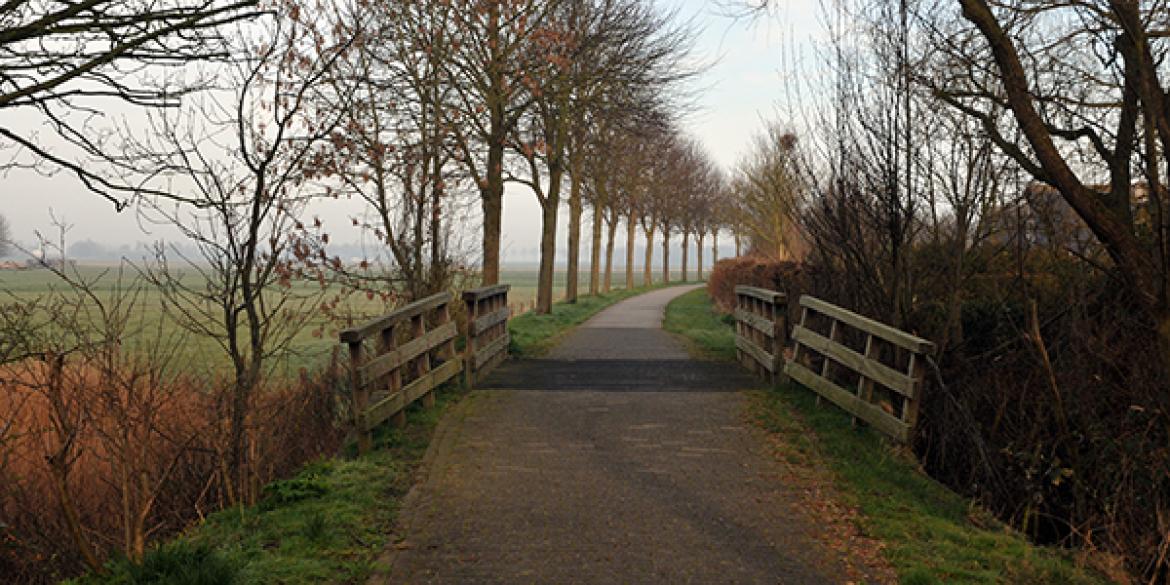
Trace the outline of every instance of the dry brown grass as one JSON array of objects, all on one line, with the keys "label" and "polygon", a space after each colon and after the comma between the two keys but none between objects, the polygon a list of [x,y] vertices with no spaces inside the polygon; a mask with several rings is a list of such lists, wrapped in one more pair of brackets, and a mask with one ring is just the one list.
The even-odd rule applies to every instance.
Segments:
[{"label": "dry brown grass", "polygon": [[263,484],[290,474],[312,458],[337,451],[342,437],[336,423],[336,368],[278,383],[272,380],[256,393],[247,422],[249,482],[240,488],[224,480],[227,427],[226,390],[231,386],[222,380],[170,375],[166,368],[144,359],[132,359],[108,352],[84,357],[29,359],[0,369],[0,573],[17,582],[47,582],[75,574],[115,553],[138,557],[148,542],[178,532],[206,514],[234,503],[256,502]]}]

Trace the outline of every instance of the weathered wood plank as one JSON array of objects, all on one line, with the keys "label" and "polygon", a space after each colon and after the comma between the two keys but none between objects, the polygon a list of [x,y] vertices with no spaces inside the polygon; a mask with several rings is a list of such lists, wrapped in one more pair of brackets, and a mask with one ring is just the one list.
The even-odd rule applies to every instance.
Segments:
[{"label": "weathered wood plank", "polygon": [[496,366],[503,362],[506,357],[506,352],[497,352],[494,356],[487,358],[487,362],[477,367],[473,375],[476,382],[479,382],[486,378]]},{"label": "weathered wood plank", "polygon": [[510,290],[511,284],[499,284],[468,290],[463,292],[462,297],[465,301],[472,302],[490,296],[505,294]]},{"label": "weathered wood plank", "polygon": [[412,403],[433,389],[438,387],[456,375],[462,368],[462,362],[459,358],[446,361],[403,389],[407,404]]},{"label": "weathered wood plank", "polygon": [[800,299],[800,305],[837,320],[847,325],[876,336],[898,346],[917,353],[932,353],[935,345],[931,342],[874,320],[808,295],[802,295]]},{"label": "weathered wood plank", "polygon": [[367,385],[425,352],[436,348],[453,338],[457,335],[457,328],[454,322],[449,322],[395,349],[389,351],[371,360],[364,365],[360,369],[362,383]]},{"label": "weathered wood plank", "polygon": [[771,373],[776,373],[778,368],[778,361],[775,356],[767,352],[746,338],[736,337],[736,347],[751,356],[754,360]]},{"label": "weathered wood plank", "polygon": [[442,292],[406,305],[392,312],[369,321],[359,326],[346,329],[340,332],[339,336],[342,343],[360,342],[369,336],[393,325],[437,307],[452,300],[452,294],[448,292]]},{"label": "weathered wood plank", "polygon": [[740,285],[735,287],[735,293],[739,295],[751,297],[770,303],[783,303],[786,299],[786,294],[781,292],[774,291],[762,288]]},{"label": "weathered wood plank", "polygon": [[793,339],[807,348],[822,354],[866,377],[909,398],[914,398],[917,391],[916,381],[909,376],[873,359],[869,359],[844,345],[833,341],[813,331],[797,325],[793,331]]},{"label": "weathered wood plank", "polygon": [[497,311],[479,317],[472,323],[471,332],[472,335],[477,335],[502,322],[506,322],[511,313],[510,309],[506,307]]},{"label": "weathered wood plank", "polygon": [[360,417],[363,431],[369,431],[402,410],[422,396],[454,377],[462,369],[462,361],[457,358],[446,361],[439,367],[431,371],[404,387],[401,391],[392,393],[367,409]]},{"label": "weathered wood plank", "polygon": [[503,335],[489,342],[476,351],[473,357],[471,366],[477,371],[484,365],[490,362],[491,358],[507,350],[510,340],[510,334],[506,331]]},{"label": "weathered wood plank", "polygon": [[403,399],[403,393],[400,391],[391,393],[374,404],[358,416],[358,426],[361,432],[368,432],[405,408],[406,404]]},{"label": "weathered wood plank", "polygon": [[910,433],[910,426],[873,404],[866,402],[856,395],[817,375],[803,366],[794,362],[789,362],[785,365],[784,373],[794,380],[827,399],[851,414],[867,422],[876,429],[899,442],[906,442]]},{"label": "weathered wood plank", "polygon": [[762,316],[747,311],[742,309],[737,309],[734,314],[735,318],[739,321],[759,331],[765,335],[774,338],[776,334],[776,323]]}]

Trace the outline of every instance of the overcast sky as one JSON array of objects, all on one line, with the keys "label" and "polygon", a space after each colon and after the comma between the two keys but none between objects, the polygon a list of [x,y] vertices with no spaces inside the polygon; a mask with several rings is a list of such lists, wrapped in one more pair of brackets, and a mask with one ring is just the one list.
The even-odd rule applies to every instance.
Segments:
[{"label": "overcast sky", "polygon": [[[791,124],[789,101],[793,84],[792,71],[805,69],[811,58],[813,38],[822,36],[814,2],[782,0],[767,17],[750,20],[729,18],[727,8],[709,0],[664,0],[664,6],[678,7],[681,18],[692,19],[702,30],[695,57],[715,64],[694,84],[701,92],[697,110],[684,121],[684,129],[700,139],[717,162],[729,169],[746,153],[752,137],[767,120],[777,119]],[[48,231],[50,209],[74,226],[68,237],[70,242],[89,240],[114,248],[176,237],[167,227],[144,224],[132,210],[117,214],[109,203],[86,191],[75,178],[63,174],[48,178],[26,171],[15,171],[0,177],[0,215],[7,216],[15,240],[32,243],[35,230]],[[528,189],[512,186],[505,194],[503,259],[507,264],[536,262],[539,239],[539,205]],[[329,226],[336,226],[334,240],[345,242],[358,240],[348,220],[358,209],[344,204],[315,209]],[[479,239],[477,222],[470,220],[464,235],[470,249]],[[32,120],[4,120],[6,125],[28,128]],[[566,219],[562,217],[558,248],[564,248]]]}]

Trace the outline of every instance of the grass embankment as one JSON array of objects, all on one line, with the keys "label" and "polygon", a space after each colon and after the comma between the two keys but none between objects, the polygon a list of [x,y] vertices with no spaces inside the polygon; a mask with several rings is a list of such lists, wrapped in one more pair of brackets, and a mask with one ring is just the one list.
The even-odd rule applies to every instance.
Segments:
[{"label": "grass embankment", "polygon": [[[849,416],[831,405],[817,406],[813,393],[795,384],[750,392],[749,418],[776,438],[790,464],[821,462],[830,470],[831,479],[845,503],[860,511],[859,529],[866,535],[886,543],[883,553],[904,584],[955,583],[1097,583],[1105,581],[1076,565],[1068,551],[1032,545],[1020,534],[1012,531],[981,509],[920,472],[915,461],[868,429],[852,430]],[[734,359],[734,330],[729,321],[714,311],[704,289],[681,296],[668,306],[665,327],[689,340],[698,356],[714,359]]]},{"label": "grass embankment", "polygon": [[[120,559],[108,563],[108,574],[87,576],[76,582],[85,585],[164,583],[185,585],[350,583],[363,582],[375,571],[378,557],[387,544],[404,495],[409,489],[442,414],[467,393],[454,386],[436,392],[436,408],[423,410],[417,403],[408,409],[408,425],[398,430],[383,425],[376,433],[373,451],[361,457],[342,457],[313,462],[293,478],[267,485],[263,501],[255,507],[218,511],[180,537],[149,551],[141,566]],[[526,314],[510,321],[514,354],[532,356],[550,347],[562,334],[612,304],[655,287],[581,297],[577,303],[557,303],[551,315]]]},{"label": "grass embankment", "polygon": [[413,482],[413,473],[421,461],[440,416],[465,393],[455,388],[436,393],[436,408],[423,410],[417,403],[408,409],[408,424],[400,430],[384,426],[375,433],[374,449],[365,456],[327,459],[310,463],[295,477],[269,484],[259,505],[243,509],[227,509],[214,514],[182,536],[149,551],[142,565],[113,560],[108,575],[92,575],[78,581],[85,585],[157,583],[203,585],[279,583],[292,584],[364,582],[373,571],[377,559],[391,533],[401,499]]}]

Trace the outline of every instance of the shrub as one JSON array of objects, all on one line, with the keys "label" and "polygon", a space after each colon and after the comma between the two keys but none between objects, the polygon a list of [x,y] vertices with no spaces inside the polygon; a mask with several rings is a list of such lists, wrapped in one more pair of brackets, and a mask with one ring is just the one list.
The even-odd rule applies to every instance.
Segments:
[{"label": "shrub", "polygon": [[758,287],[785,293],[790,300],[788,304],[788,318],[790,324],[799,316],[797,298],[810,288],[809,267],[803,263],[770,260],[759,256],[741,256],[733,258],[719,260],[715,265],[708,280],[707,289],[717,309],[724,313],[733,313],[736,300],[734,288],[741,285]]},{"label": "shrub", "polygon": [[[148,363],[124,357],[104,365],[78,359],[30,359],[0,368],[0,427],[10,427],[0,442],[0,570],[6,583],[52,582],[84,572],[83,548],[99,562],[119,556],[141,562],[143,573],[127,570],[131,583],[151,582],[149,568],[200,559],[200,550],[179,548],[148,549],[147,542],[171,537],[198,519],[235,501],[255,502],[264,485],[297,472],[306,462],[338,451],[343,436],[336,420],[336,367],[290,380],[268,379],[255,395],[247,421],[249,493],[234,495],[224,477],[228,410],[224,406],[228,383],[152,370]],[[312,474],[275,484],[267,493],[273,504],[318,496],[321,487]],[[317,465],[314,474],[328,469]]]},{"label": "shrub", "polygon": [[122,557],[108,564],[108,573],[89,577],[80,581],[84,585],[232,585],[238,581],[239,568],[206,544],[193,544],[181,540],[148,550],[141,563],[134,563]]},{"label": "shrub", "polygon": [[275,481],[265,486],[263,491],[264,495],[260,509],[269,510],[291,503],[320,497],[327,493],[327,487],[316,477],[307,477],[299,476],[291,479]]}]

